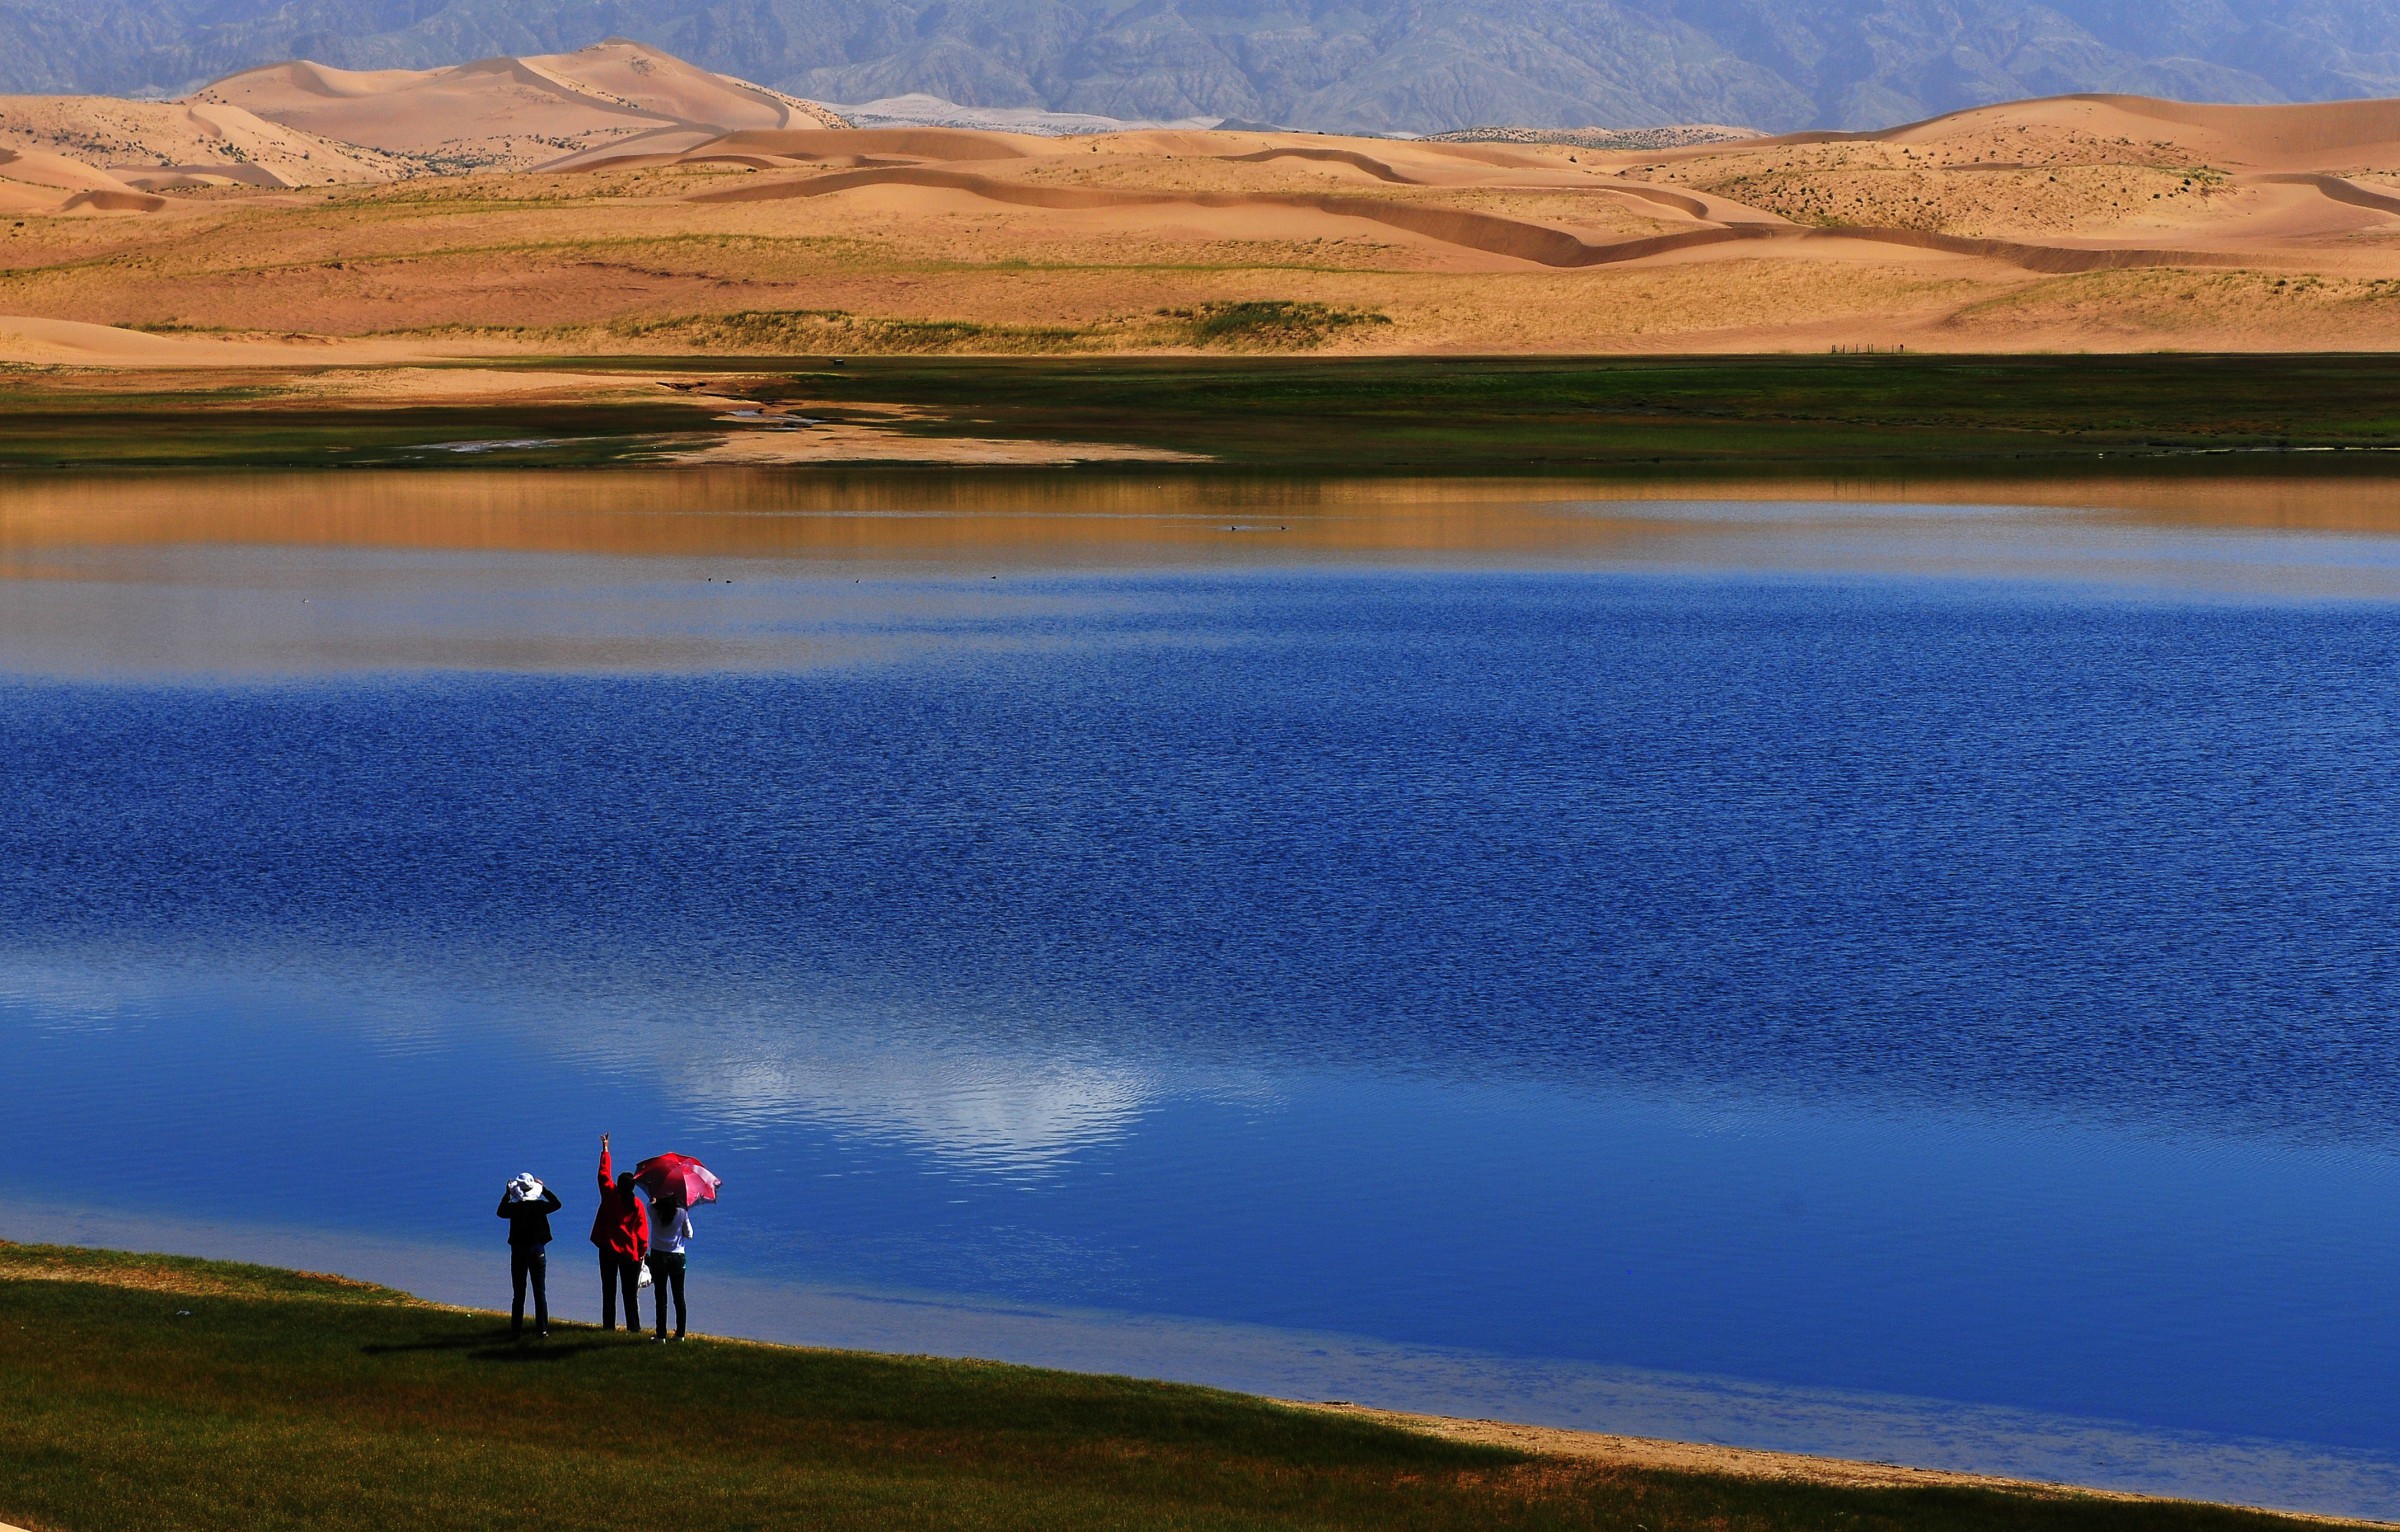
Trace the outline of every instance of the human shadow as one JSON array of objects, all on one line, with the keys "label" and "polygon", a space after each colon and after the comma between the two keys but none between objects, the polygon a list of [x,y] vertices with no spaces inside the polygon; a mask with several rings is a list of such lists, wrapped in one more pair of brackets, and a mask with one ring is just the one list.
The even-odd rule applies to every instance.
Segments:
[{"label": "human shadow", "polygon": [[626,1346],[634,1341],[634,1336],[587,1330],[580,1333],[554,1334],[548,1338],[514,1337],[503,1329],[434,1336],[412,1341],[377,1342],[361,1346],[362,1354],[377,1356],[432,1352],[451,1352],[465,1355],[471,1360],[514,1363],[563,1362],[581,1354]]}]

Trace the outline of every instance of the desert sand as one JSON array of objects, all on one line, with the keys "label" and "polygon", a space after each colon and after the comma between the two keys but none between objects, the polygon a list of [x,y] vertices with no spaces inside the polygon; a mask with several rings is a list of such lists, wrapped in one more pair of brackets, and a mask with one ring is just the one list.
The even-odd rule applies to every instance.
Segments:
[{"label": "desert sand", "polygon": [[[847,129],[822,109],[625,42],[568,55],[361,75],[298,62],[233,76],[179,104],[1,100],[1,148],[0,359],[31,363],[206,365],[532,355],[1253,350],[1532,353],[2400,348],[2400,101],[2230,108],[2097,95],[2005,104],[1870,134],[1810,134],[1635,151],[1172,130],[1057,137],[951,129]],[[41,327],[59,321],[125,332],[119,339]],[[1241,322],[1259,304],[1284,306],[1275,325]]]}]

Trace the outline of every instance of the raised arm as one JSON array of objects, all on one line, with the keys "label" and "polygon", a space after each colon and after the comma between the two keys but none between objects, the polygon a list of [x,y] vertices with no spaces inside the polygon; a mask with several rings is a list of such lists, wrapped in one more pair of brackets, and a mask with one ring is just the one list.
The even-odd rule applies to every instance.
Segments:
[{"label": "raised arm", "polygon": [[555,1189],[545,1186],[543,1198],[540,1205],[545,1212],[555,1212],[560,1210],[563,1204]]},{"label": "raised arm", "polygon": [[609,1143],[609,1135],[603,1133],[601,1140],[601,1147],[598,1168],[598,1184],[601,1192],[605,1194],[613,1188],[612,1164]]},{"label": "raised arm", "polygon": [[496,1208],[496,1216],[505,1219],[510,1217],[510,1204],[504,1192],[504,1194]]}]

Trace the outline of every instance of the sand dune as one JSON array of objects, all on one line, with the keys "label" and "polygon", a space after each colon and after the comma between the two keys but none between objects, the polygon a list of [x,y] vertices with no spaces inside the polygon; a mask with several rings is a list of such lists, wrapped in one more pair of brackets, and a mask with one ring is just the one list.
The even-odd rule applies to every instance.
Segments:
[{"label": "sand dune", "polygon": [[[2220,266],[2239,263],[2239,257],[2220,252],[2135,246],[2069,247],[1880,227],[1816,229],[1760,218],[1646,237],[1590,241],[1546,224],[1454,209],[1338,195],[1155,193],[1087,187],[1033,185],[933,167],[887,167],[741,185],[699,194],[693,200],[705,202],[771,201],[831,195],[876,186],[915,186],[963,191],[995,202],[1054,210],[1113,208],[1302,209],[1389,226],[1433,241],[1552,267],[1573,268],[1625,263],[1740,240],[1828,241],[1853,240],[2002,261],[2031,271],[2065,273],[2167,266]],[[1621,189],[1601,182],[1590,189],[1607,194]],[[1622,188],[1646,198],[1648,188]],[[2400,211],[2400,199],[2381,199]]]},{"label": "sand dune", "polygon": [[15,361],[57,364],[120,365],[171,365],[193,355],[193,342],[115,327],[55,319],[0,315],[0,350]]},{"label": "sand dune", "polygon": [[1385,162],[1357,151],[1313,147],[1273,146],[1245,154],[1229,155],[1225,157],[1238,162],[1257,163],[1287,158],[1346,164],[1365,172],[1373,178],[1396,184],[1421,184],[1404,175]]},{"label": "sand dune", "polygon": [[50,214],[80,211],[150,211],[162,200],[138,190],[107,172],[77,160],[36,150],[0,146],[0,212]]},{"label": "sand dune", "polygon": [[2288,184],[2309,187],[2333,201],[2390,213],[2400,213],[2400,196],[2374,190],[2337,176],[2318,173],[2268,173],[2256,177],[2261,184]]},{"label": "sand dune", "polygon": [[[123,101],[111,98],[0,96],[0,178],[23,185],[106,194],[99,200],[117,208],[150,207],[140,194],[158,190],[245,185],[264,189],[389,181],[412,168],[392,157],[261,120],[247,111],[221,104]],[[39,210],[66,211],[72,198],[53,198]]]},{"label": "sand dune", "polygon": [[80,161],[38,150],[0,145],[0,177],[29,186],[66,192],[97,189],[129,190],[126,184],[106,171]]},{"label": "sand dune", "polygon": [[2070,96],[1984,107],[1875,132],[1807,134],[1603,158],[1629,174],[1715,193],[1815,226],[1859,230],[1894,227],[1959,239],[2081,250],[2143,251],[2145,263],[2212,265],[2225,255],[2304,265],[2376,248],[2400,210],[2400,187],[2381,188],[2360,179],[2400,173],[2400,100],[2269,106],[2203,105],[2127,96]]},{"label": "sand dune", "polygon": [[[330,365],[393,366],[440,354],[425,343],[374,338],[331,342],[293,338],[235,338],[207,335],[155,334],[129,328],[47,317],[0,314],[0,360],[51,366],[159,369],[320,368]],[[485,382],[474,390],[480,398],[503,391]]]},{"label": "sand dune", "polygon": [[[2400,101],[2251,109],[2092,96],[2012,103],[1875,132],[1614,150],[1567,142],[1439,143],[1161,127],[1064,138],[965,128],[825,126],[805,105],[625,43],[579,54],[358,74],[297,62],[238,76],[189,104],[122,104],[185,117],[192,146],[149,140],[143,160],[21,141],[0,171],[0,259],[13,309],[48,317],[263,345],[267,332],[467,354],[584,351],[1098,350],[1216,343],[1194,317],[1228,305],[1296,305],[1306,322],[1261,329],[1238,344],[1393,350],[1724,350],[1760,347],[2400,347]],[[364,144],[358,181],[337,189],[298,187],[283,161],[198,144],[231,125],[291,137],[313,169],[336,131]],[[472,192],[379,187],[367,175],[482,170]]]},{"label": "sand dune", "polygon": [[831,129],[820,128],[743,129],[700,139],[680,148],[665,148],[650,142],[602,148],[552,161],[546,169],[584,171],[677,165],[733,164],[761,168],[878,163],[958,163],[1028,159],[1056,152],[1054,140],[981,130],[932,128]]},{"label": "sand dune", "polygon": [[[727,155],[724,141],[697,146],[676,162],[804,171],[693,193],[696,203],[739,203],[809,199],[881,187],[914,187],[961,192],[999,204],[1056,211],[1111,209],[1305,211],[1397,229],[1431,242],[1556,268],[1579,268],[1635,262],[1736,241],[1857,241],[1999,261],[2035,272],[2068,273],[2166,266],[2221,266],[2239,259],[2224,252],[2146,244],[2097,247],[1953,235],[1941,231],[1869,224],[1814,228],[1732,201],[1616,177],[1580,176],[1567,183],[1586,196],[1622,196],[1670,210],[1699,226],[1668,232],[1594,240],[1553,223],[1415,202],[1324,193],[1171,191],[1027,180],[956,168],[957,163],[1033,159],[1039,151],[995,135],[956,130],[920,130],[905,143],[887,129],[842,134],[833,143],[921,158],[919,163],[876,163],[873,153],[840,156],[845,168],[835,168],[814,152],[825,145],[742,135],[755,153]],[[1386,157],[1351,149],[1279,143],[1248,151],[1232,150],[1226,137],[1182,134],[1169,140],[1182,150],[1217,148],[1228,151],[1202,156],[1235,165],[1293,160],[1344,166],[1391,185],[1460,184],[1464,177],[1407,173]],[[2341,200],[2400,213],[2400,200],[2336,182]],[[2275,177],[2325,193],[2330,177]],[[1117,134],[1111,148],[1156,136]],[[1046,157],[1072,162],[1072,150],[1049,149]]]},{"label": "sand dune", "polygon": [[692,200],[704,203],[761,202],[830,196],[870,187],[922,187],[958,191],[1002,204],[1058,211],[1109,209],[1299,209],[1389,226],[1439,242],[1556,267],[1591,265],[1616,257],[1619,244],[1595,245],[1565,231],[1530,222],[1451,208],[1328,194],[1282,193],[1235,194],[1152,192],[1105,187],[1029,183],[939,167],[892,166],[752,182],[696,194]]},{"label": "sand dune", "polygon": [[2271,105],[2227,105],[2188,103],[2125,95],[2074,95],[1977,108],[1877,132],[1806,134],[1754,142],[1762,144],[1847,141],[1932,144],[2040,128],[2140,146],[2172,147],[2197,162],[2247,170],[2291,170],[2335,164],[2400,169],[2400,99]]},{"label": "sand dune", "polygon": [[440,169],[530,168],[599,149],[632,145],[675,151],[745,129],[840,128],[841,120],[825,109],[755,84],[715,74],[638,43],[614,40],[570,54],[483,60],[438,70],[354,72],[297,60],[223,78],[194,95],[193,102],[234,105],[274,123],[420,160]]}]

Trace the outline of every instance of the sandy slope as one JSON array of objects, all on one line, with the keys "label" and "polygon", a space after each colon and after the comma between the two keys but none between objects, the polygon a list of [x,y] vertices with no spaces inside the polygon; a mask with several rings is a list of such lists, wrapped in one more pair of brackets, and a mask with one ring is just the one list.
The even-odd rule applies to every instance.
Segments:
[{"label": "sandy slope", "polygon": [[[41,366],[171,369],[312,368],[346,365],[391,366],[438,355],[438,349],[418,341],[367,339],[329,342],[151,333],[119,327],[44,317],[0,315],[0,361]],[[487,397],[503,390],[481,389],[476,396]],[[362,383],[358,392],[372,393],[372,387]],[[567,388],[581,397],[588,390]]]},{"label": "sandy slope", "polygon": [[128,185],[109,172],[81,161],[38,149],[16,145],[0,146],[0,176],[20,185],[52,191],[63,194],[92,189],[131,190]]},{"label": "sandy slope", "polygon": [[237,105],[267,120],[354,144],[430,160],[446,168],[530,168],[577,152],[632,142],[681,148],[736,130],[839,126],[841,120],[822,108],[756,85],[712,73],[640,44],[615,39],[571,54],[483,60],[438,70],[351,72],[300,60],[247,71],[216,82],[194,95],[194,102]]},{"label": "sandy slope", "polygon": [[2034,135],[2032,142],[2082,141],[2171,148],[2221,166],[2254,170],[2321,168],[2330,164],[2400,168],[2400,100],[2370,100],[2264,106],[2195,104],[2124,95],[2073,95],[1977,108],[1887,130],[1859,133],[1811,133],[1749,142],[1744,148],[1823,142],[1874,142],[1927,145],[2017,147],[2019,137]]},{"label": "sandy slope", "polygon": [[[0,208],[65,212],[74,193],[97,193],[76,206],[123,211],[161,208],[151,192],[240,185],[270,189],[322,184],[388,182],[411,169],[393,157],[263,121],[242,109],[222,105],[124,101],[111,98],[0,96]],[[62,194],[48,197],[24,195],[29,186]]]},{"label": "sandy slope", "polygon": [[[1078,351],[1218,344],[1424,351],[1729,351],[1753,349],[2400,348],[2400,102],[2219,108],[2104,96],[2012,103],[1889,130],[1634,151],[1157,129],[1065,139],[969,130],[824,128],[802,106],[624,43],[564,56],[372,75],[285,64],[223,82],[265,118],[490,171],[391,187],[178,189],[146,199],[132,172],[46,149],[0,168],[0,312],[125,327],[372,341],[414,355],[558,350],[635,352]],[[1301,304],[1315,326],[1197,338],[1192,317],[1257,302]],[[493,169],[541,158],[539,173]]]}]

